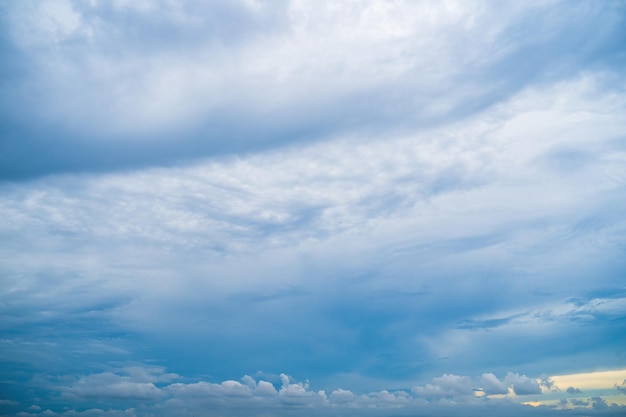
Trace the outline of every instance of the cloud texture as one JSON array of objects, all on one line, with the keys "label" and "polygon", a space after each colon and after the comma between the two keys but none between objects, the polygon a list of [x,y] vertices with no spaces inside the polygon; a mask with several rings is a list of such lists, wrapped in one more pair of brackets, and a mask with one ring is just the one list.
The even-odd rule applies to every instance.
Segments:
[{"label": "cloud texture", "polygon": [[[623,377],[588,386],[592,372],[625,369],[626,260],[626,92],[624,82],[624,2],[415,2],[237,1],[233,2],[81,1],[1,2],[0,145],[0,351],[2,415],[294,415],[569,415],[582,406],[588,414],[617,415],[623,411]],[[555,377],[588,372],[582,380]]]}]

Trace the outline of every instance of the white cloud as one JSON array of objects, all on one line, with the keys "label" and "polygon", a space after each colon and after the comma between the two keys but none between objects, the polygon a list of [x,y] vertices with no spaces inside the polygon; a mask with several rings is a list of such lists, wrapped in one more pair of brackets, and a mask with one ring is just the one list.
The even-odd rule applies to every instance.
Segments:
[{"label": "white cloud", "polygon": [[509,372],[502,380],[498,379],[493,373],[483,373],[479,380],[466,376],[446,374],[433,378],[431,383],[421,386],[416,386],[412,390],[418,397],[422,397],[432,401],[436,401],[442,399],[467,402],[478,398],[482,399],[486,398],[481,393],[487,396],[496,396],[492,398],[514,395],[522,396],[529,395],[541,395],[542,391],[540,385],[537,380],[517,373],[513,373]]},{"label": "white cloud", "polygon": [[[296,323],[306,317],[321,317],[311,324],[330,339],[351,333],[338,322],[326,323],[315,297],[331,297],[364,271],[386,279],[364,281],[345,294],[356,304],[361,297],[392,292],[427,293],[421,303],[399,302],[380,306],[382,312],[403,309],[405,317],[429,317],[445,302],[470,307],[440,327],[394,323],[393,337],[412,339],[401,353],[409,363],[422,353],[430,358],[449,357],[459,366],[468,362],[463,354],[483,361],[506,356],[491,349],[520,329],[550,328],[556,332],[576,332],[576,328],[559,326],[575,312],[540,314],[563,305],[560,297],[532,298],[531,291],[556,292],[565,281],[572,292],[584,292],[591,288],[586,276],[594,270],[595,285],[615,286],[615,274],[597,274],[598,268],[613,264],[624,240],[624,224],[619,210],[623,184],[623,153],[614,141],[626,127],[624,94],[602,90],[603,74],[590,74],[541,90],[530,88],[507,102],[461,123],[401,137],[342,137],[334,141],[232,158],[208,160],[191,166],[102,175],[52,177],[26,183],[2,185],[0,230],[6,237],[3,249],[3,285],[14,306],[18,299],[32,313],[8,315],[11,325],[47,322],[65,317],[102,318],[127,331],[198,336],[223,332],[236,327],[210,322],[204,309],[209,299],[219,311],[227,300],[246,300],[246,310],[218,315],[269,343],[284,344],[290,331],[306,336]],[[454,328],[460,319],[505,318],[519,313],[528,313],[487,334]],[[588,158],[577,168],[563,170],[550,159],[558,149],[581,150]],[[620,313],[623,303],[617,299],[600,301],[579,314]],[[505,272],[510,279],[485,281],[475,270]],[[264,330],[269,324],[284,339],[268,342]],[[469,276],[451,283],[445,278],[458,269]],[[296,297],[299,307],[286,316],[282,310]],[[546,337],[551,333],[529,333],[528,343]],[[593,217],[601,220],[591,228],[579,227]],[[258,308],[262,301],[276,300],[270,308]],[[496,306],[482,302],[493,293]],[[530,362],[530,349],[519,345]]]},{"label": "white cloud", "polygon": [[273,395],[277,394],[277,392],[274,386],[269,382],[261,380],[262,381],[259,381],[256,389],[256,393],[260,395]]},{"label": "white cloud", "polygon": [[342,389],[338,389],[331,392],[329,397],[329,401],[334,404],[348,404],[354,402],[355,395],[351,391]]},{"label": "white cloud", "polygon": [[456,398],[473,395],[475,384],[470,377],[447,374],[445,374],[440,377],[433,378],[433,382],[424,386],[417,386],[412,389],[419,396],[431,399],[444,398]]},{"label": "white cloud", "polygon": [[[272,7],[260,2],[189,2],[183,5],[170,2],[45,2],[17,2],[6,9],[12,38],[32,57],[34,72],[15,88],[15,99],[26,100],[39,119],[61,123],[73,131],[90,136],[90,140],[128,134],[155,135],[161,131],[201,125],[207,119],[218,125],[227,115],[269,128],[278,122],[306,126],[312,118],[331,125],[337,113],[359,118],[341,103],[354,103],[361,95],[383,103],[364,112],[371,116],[360,121],[391,118],[405,119],[403,123],[447,116],[481,96],[493,95],[493,87],[481,80],[483,72],[492,72],[506,84],[507,74],[516,74],[514,70],[495,72],[492,67],[500,65],[530,42],[507,32],[513,26],[536,16],[553,19],[554,31],[535,29],[531,42],[550,41],[559,36],[568,17],[585,18],[584,7],[566,6],[560,19],[553,18],[550,3],[488,7],[482,2],[358,2],[294,1],[273,3]],[[38,101],[29,101],[22,94],[33,89],[39,89]],[[163,35],[154,38],[155,29],[171,34],[170,39]],[[126,22],[133,22],[131,31]]]},{"label": "white cloud", "polygon": [[62,393],[69,398],[78,399],[93,399],[109,401],[114,400],[143,401],[153,401],[163,397],[164,393],[152,383],[142,382],[135,382],[129,377],[119,376],[112,373],[104,373],[81,377],[74,385],[63,388]]},{"label": "white cloud", "polygon": [[167,390],[172,392],[175,396],[183,398],[188,397],[250,397],[252,394],[250,387],[244,385],[237,381],[227,380],[219,384],[209,383],[202,381],[190,384],[180,383],[173,384],[167,387]]},{"label": "white cloud", "polygon": [[[85,155],[68,151],[67,142],[116,142],[121,153],[98,152],[95,160],[159,152],[161,140],[188,150],[183,156],[206,155],[210,140],[224,151],[239,139],[245,154],[116,173],[60,175],[0,185],[0,258],[2,331],[0,357],[50,373],[71,367],[92,373],[63,384],[63,399],[206,405],[364,410],[448,403],[480,404],[504,397],[541,395],[541,383],[520,373],[507,373],[512,356],[527,376],[588,363],[609,367],[622,362],[613,331],[625,308],[624,297],[593,295],[593,290],[623,288],[625,154],[626,97],[618,70],[602,66],[597,48],[616,27],[620,7],[557,2],[492,4],[484,2],[376,2],[284,1],[271,6],[263,2],[18,1],[0,5],[5,52],[25,61],[29,67],[1,86],[2,120],[41,127],[47,134],[30,141],[16,129],[6,148],[23,146],[33,168],[60,154],[78,162]],[[289,369],[295,376],[315,372],[327,382],[340,373],[352,375],[354,384],[316,388],[288,377],[228,379],[255,369]],[[159,367],[89,368],[98,361],[141,360],[141,354],[199,369],[186,380]],[[59,145],[50,155],[31,143],[49,140]],[[441,376],[405,391],[423,372]],[[186,343],[188,355],[172,355],[169,344]],[[268,150],[262,143],[289,145]],[[600,20],[607,31],[592,30]],[[212,383],[197,376],[217,375]],[[589,58],[592,64],[567,64]]]},{"label": "white cloud", "polygon": [[144,401],[153,401],[166,396],[161,388],[157,387],[155,383],[167,383],[180,377],[175,374],[165,372],[165,368],[152,366],[135,365],[121,368],[117,368],[112,371],[82,376],[72,385],[61,387],[62,395],[69,398],[85,400],[91,399],[108,401],[113,400]]}]

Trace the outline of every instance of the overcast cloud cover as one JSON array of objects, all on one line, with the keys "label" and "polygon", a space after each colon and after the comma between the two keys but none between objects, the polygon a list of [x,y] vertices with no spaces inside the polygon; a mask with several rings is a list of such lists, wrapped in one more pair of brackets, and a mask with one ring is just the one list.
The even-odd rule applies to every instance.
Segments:
[{"label": "overcast cloud cover", "polygon": [[0,416],[24,416],[616,416],[626,414],[626,6],[625,1],[313,1],[0,0]]}]

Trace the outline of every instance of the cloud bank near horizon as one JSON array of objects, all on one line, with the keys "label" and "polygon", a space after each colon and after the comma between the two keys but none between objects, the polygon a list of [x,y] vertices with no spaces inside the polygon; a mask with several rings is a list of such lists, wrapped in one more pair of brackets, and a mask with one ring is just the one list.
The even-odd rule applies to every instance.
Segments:
[{"label": "cloud bank near horizon", "polygon": [[[179,375],[167,373],[163,367],[136,365],[112,369],[106,372],[82,376],[72,381],[56,381],[55,389],[59,390],[61,400],[72,404],[112,402],[120,408],[108,411],[98,408],[60,413],[45,410],[44,415],[56,416],[119,415],[152,415],[156,413],[171,415],[213,415],[205,410],[221,409],[220,415],[265,415],[278,412],[288,415],[309,415],[314,412],[318,415],[399,415],[444,415],[463,406],[464,415],[496,415],[506,410],[507,415],[520,416],[533,415],[548,416],[557,415],[568,416],[586,409],[591,412],[601,410],[605,416],[620,415],[626,406],[606,401],[592,392],[583,397],[581,392],[564,391],[549,378],[538,380],[510,372],[502,379],[489,372],[478,378],[447,374],[432,379],[431,383],[403,390],[371,392],[366,394],[356,394],[349,390],[336,389],[331,392],[311,390],[309,382],[299,382],[285,374],[252,377],[247,375],[238,380],[228,380],[217,383],[203,381],[191,382],[175,382],[184,378]],[[551,396],[551,405],[538,405],[530,401],[520,403],[527,398],[535,399]],[[19,413],[24,416],[40,416],[41,406],[31,406],[28,412]],[[618,375],[626,376],[626,370],[620,370]],[[599,374],[587,374],[591,380]],[[611,391],[607,385],[603,392]]]}]

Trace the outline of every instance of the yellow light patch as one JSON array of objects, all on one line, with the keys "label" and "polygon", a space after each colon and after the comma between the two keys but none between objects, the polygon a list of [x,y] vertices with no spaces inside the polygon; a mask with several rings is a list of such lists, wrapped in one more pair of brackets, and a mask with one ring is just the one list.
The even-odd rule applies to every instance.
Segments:
[{"label": "yellow light patch", "polygon": [[610,389],[620,385],[626,380],[626,369],[620,369],[622,370],[603,371],[597,372],[583,373],[564,375],[559,375],[550,377],[557,387],[563,391],[570,387],[578,388],[582,390],[603,389]]}]

